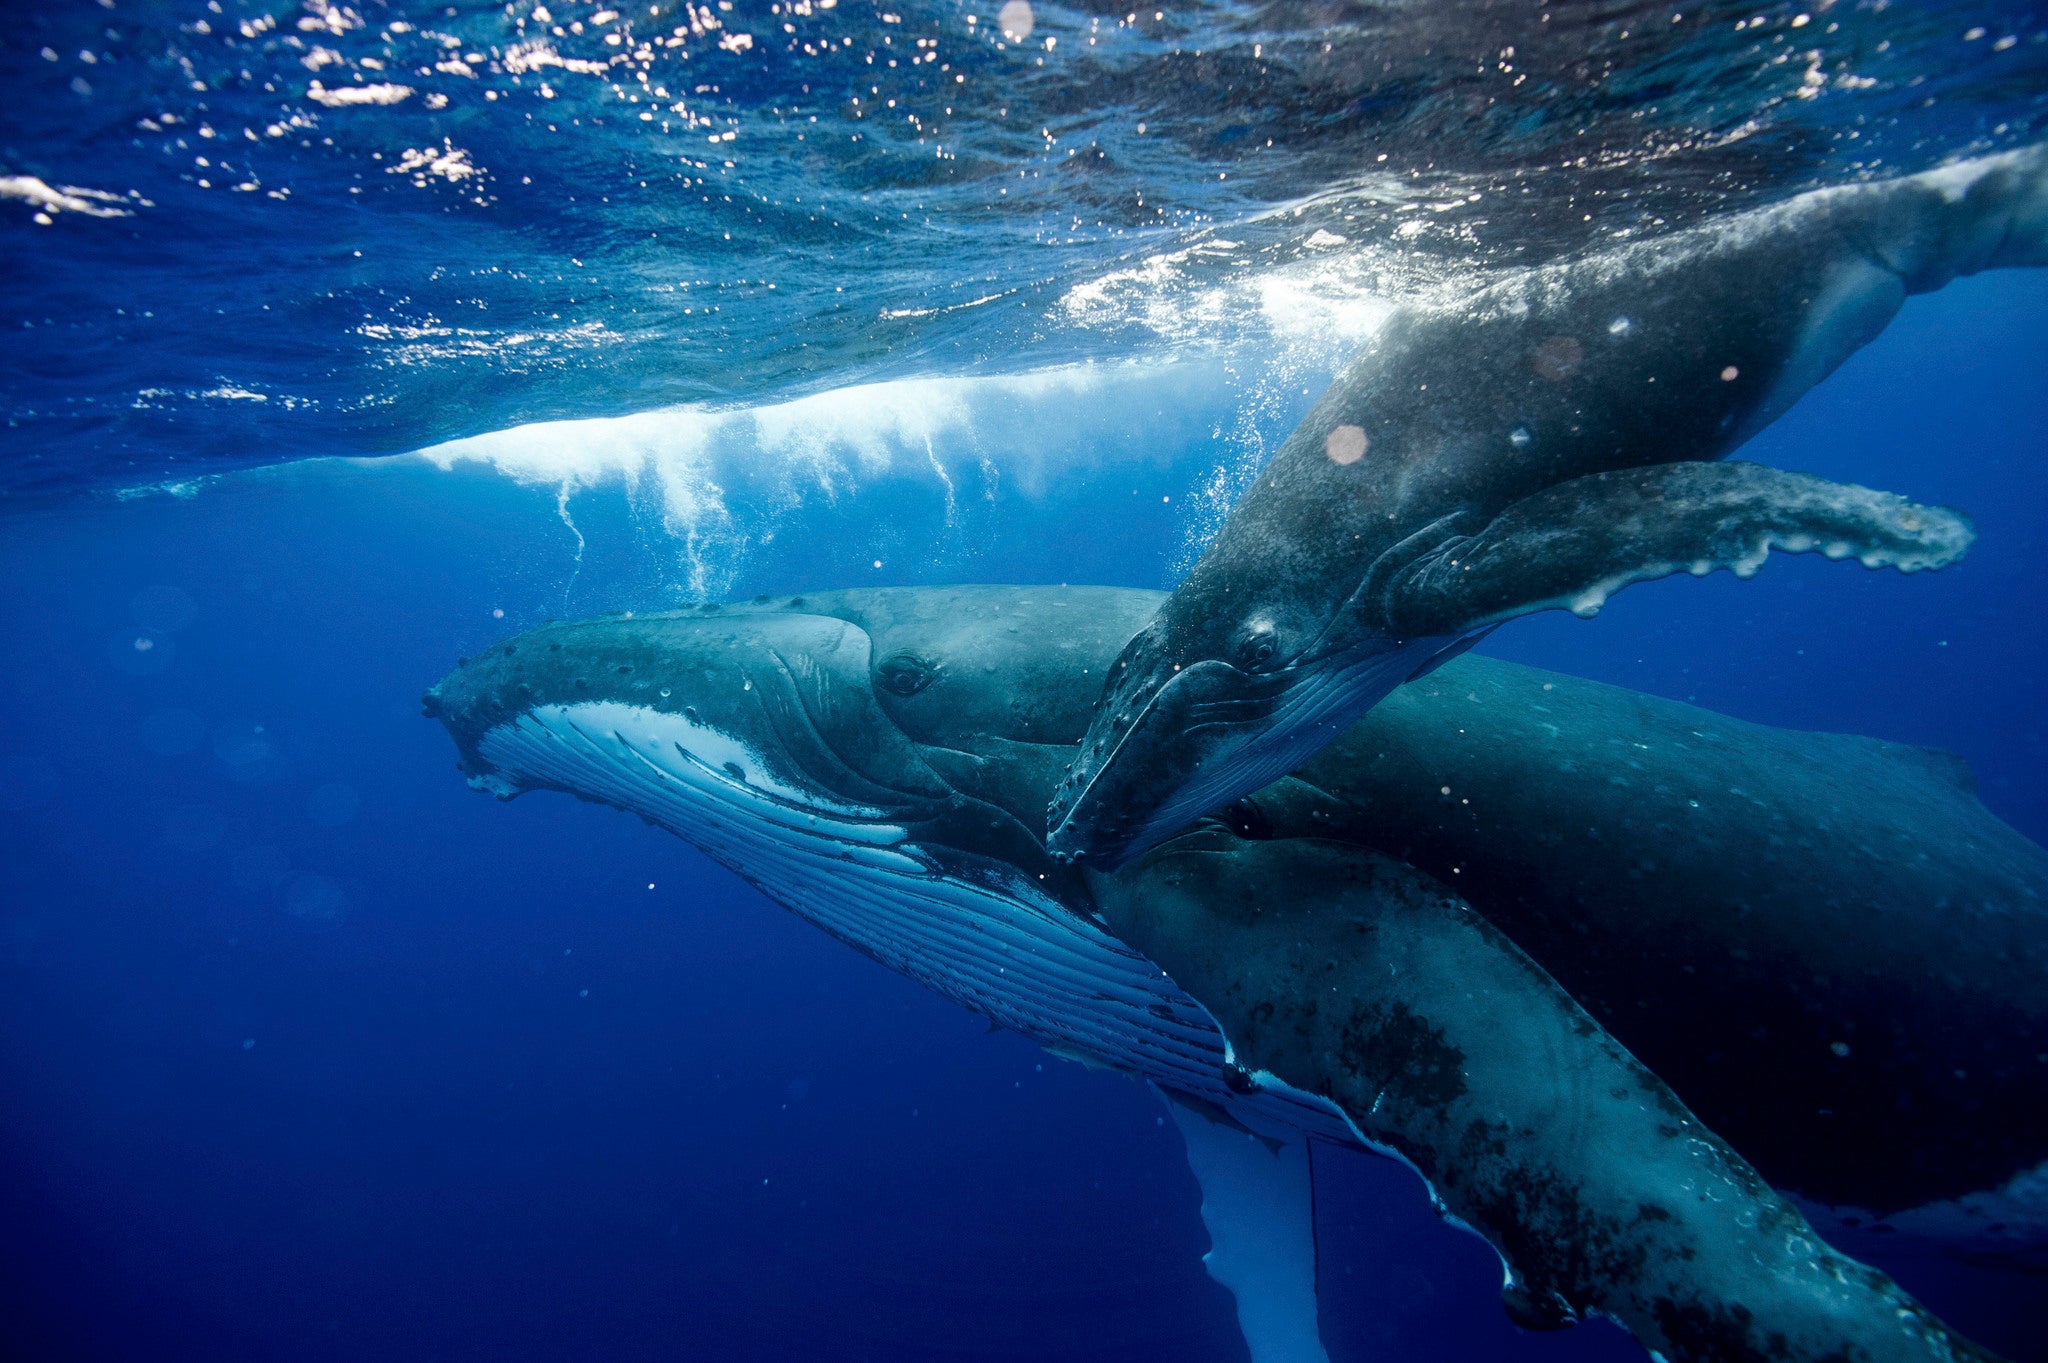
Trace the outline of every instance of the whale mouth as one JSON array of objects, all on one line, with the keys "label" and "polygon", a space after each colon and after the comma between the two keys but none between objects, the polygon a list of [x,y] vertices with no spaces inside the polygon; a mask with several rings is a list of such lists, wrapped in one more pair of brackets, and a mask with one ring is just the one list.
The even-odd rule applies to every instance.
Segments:
[{"label": "whale mouth", "polygon": [[[1268,674],[1251,675],[1213,658],[1178,668],[1156,687],[1113,686],[1048,810],[1047,848],[1057,857],[1111,872],[1124,867],[1201,816],[1287,775],[1408,678],[1450,641],[1432,637],[1396,643],[1382,643]],[[1124,693],[1127,689],[1151,690],[1133,719]]]},{"label": "whale mouth", "polygon": [[907,839],[915,803],[851,804],[818,785],[793,783],[778,767],[771,748],[749,744],[742,735],[680,715],[614,701],[539,705],[481,736],[477,752],[493,769],[482,786],[500,794],[545,786],[630,810],[691,841],[752,880],[761,877],[767,864],[805,856],[825,860],[859,859],[916,874],[923,863],[895,849]]},{"label": "whale mouth", "polygon": [[679,613],[544,627],[466,664],[429,694],[429,706],[454,736],[473,785],[505,798],[536,788],[556,789],[630,810],[700,845],[721,861],[742,827],[825,856],[901,843],[908,826],[943,806],[950,793],[875,707],[868,683],[869,639],[857,626],[829,617],[785,616],[770,621]]}]

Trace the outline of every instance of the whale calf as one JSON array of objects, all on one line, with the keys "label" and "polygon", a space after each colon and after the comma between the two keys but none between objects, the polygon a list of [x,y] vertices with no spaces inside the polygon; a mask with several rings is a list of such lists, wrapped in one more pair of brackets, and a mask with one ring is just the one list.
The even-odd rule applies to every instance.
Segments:
[{"label": "whale calf", "polygon": [[1950,564],[1968,548],[1972,530],[1958,513],[1804,475],[1721,460],[1879,332],[1907,297],[1984,268],[2048,264],[2048,148],[2038,147],[1885,182],[1816,191],[1754,213],[1506,278],[1450,306],[1399,310],[1323,396],[1243,496],[1202,558],[1112,668],[1081,752],[1047,807],[1050,849],[1114,868],[1201,814],[1289,772],[1395,687],[1499,622],[1550,607],[1590,615],[1627,584],[1680,572],[1755,572],[1771,550],[1819,552],[1910,572]]},{"label": "whale calf", "polygon": [[[1764,1330],[1785,1336],[1791,1357],[1979,1357],[1875,1273],[1834,1254],[1707,1124],[1564,986],[1573,954],[1596,958],[1580,977],[1600,989],[1607,966],[1647,954],[1629,936],[1629,874],[1666,831],[1624,818],[1636,796],[1612,792],[1614,894],[1581,883],[1595,855],[1571,845],[1561,866],[1539,866],[1541,838],[1505,839],[1516,872],[1574,880],[1589,928],[1576,947],[1529,934],[1549,963],[1430,877],[1361,841],[1377,800],[1404,802],[1419,775],[1389,754],[1426,751],[1439,728],[1485,729],[1488,711],[1465,699],[1390,706],[1302,778],[1274,787],[1120,875],[1080,874],[1048,857],[1029,824],[1081,735],[1098,675],[1157,604],[1156,595],[1118,591],[979,588],[828,593],[732,608],[551,626],[493,648],[429,693],[475,784],[503,795],[549,786],[630,810],[689,839],[776,898],[878,959],[1062,1053],[1144,1076],[1174,1096],[1215,1238],[1210,1270],[1234,1289],[1255,1359],[1313,1356],[1313,1261],[1300,1148],[1310,1138],[1384,1149],[1420,1168],[1449,1207],[1502,1251],[1518,1318],[1552,1325],[1600,1310],[1669,1358],[1728,1358]],[[2035,973],[1989,971],[1964,948],[1922,958],[1891,910],[1869,913],[1859,988],[1908,1025],[1947,1005],[1950,979],[1988,998],[2037,993],[2043,857],[1941,778],[1950,855],[1913,864],[1903,891],[2011,899]],[[1753,858],[1786,839],[1819,861],[1854,856],[1885,819],[1922,799],[1927,762],[1869,763],[1867,799],[1886,813],[1858,821],[1853,799],[1802,819],[1801,788],[1773,778],[1785,754],[1766,748],[1744,774],[1768,815],[1736,802],[1711,812],[1722,856]],[[1844,1091],[1839,1145],[1883,1176],[1939,1160],[1940,1148],[1869,1140],[1896,1098],[1876,1081]],[[1616,717],[1612,697],[1575,713],[1570,680],[1472,660],[1436,674],[1449,686],[1498,667],[1549,705],[1540,722],[1571,730],[1580,762]],[[1711,968],[1760,922],[1800,915],[1805,881],[1715,917],[1670,952]],[[1669,743],[1716,717],[1651,701],[1625,740],[1696,766]],[[1679,1000],[1696,1034],[1726,1039],[1755,995]],[[1869,1054],[1873,1073],[1944,1064],[1952,1035],[1934,1026],[1920,1055]],[[1814,1174],[1799,1142],[1768,1147],[1767,1176],[1794,1188]],[[1443,821],[1477,859],[1443,871],[1455,883],[1500,839]],[[1800,969],[1800,933],[1756,934],[1783,947],[1763,968]],[[1983,1092],[2041,1080],[2025,1070],[1984,1081]],[[1712,742],[1733,751],[1756,742],[1723,728]],[[1547,780],[1594,789],[1567,765]],[[1626,1006],[1609,1012],[1653,1040]],[[1982,1159],[1963,1177],[1998,1182]]]}]

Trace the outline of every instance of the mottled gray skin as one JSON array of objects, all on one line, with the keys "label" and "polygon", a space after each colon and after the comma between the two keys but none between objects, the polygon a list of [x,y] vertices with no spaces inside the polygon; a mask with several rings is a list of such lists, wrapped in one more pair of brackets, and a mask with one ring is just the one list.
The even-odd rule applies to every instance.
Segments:
[{"label": "mottled gray skin", "polygon": [[[1448,1209],[1499,1247],[1514,1274],[1509,1307],[1531,1324],[1605,1311],[1671,1359],[1978,1357],[1882,1276],[1829,1250],[1771,1189],[1526,953],[1437,882],[1360,846],[1310,834],[1374,828],[1374,801],[1431,803],[1405,784],[1439,778],[1387,760],[1406,740],[1420,751],[1444,728],[1483,729],[1488,712],[1443,703],[1388,707],[1358,750],[1356,781],[1344,771],[1271,789],[1231,813],[1232,826],[1194,830],[1121,875],[1065,878],[1022,829],[1072,754],[1100,669],[1157,604],[1153,594],[1092,589],[965,588],[818,594],[721,610],[551,626],[498,647],[445,681],[429,698],[483,784],[492,778],[476,747],[484,732],[547,700],[617,699],[682,712],[711,680],[730,690],[732,656],[743,655],[770,732],[827,746],[835,797],[893,801],[963,862],[1003,862],[1042,876],[1074,913],[1091,913],[1160,963],[1216,1015],[1247,1065],[1338,1101],[1369,1139],[1399,1151],[1430,1178]],[[1536,805],[1560,784],[1609,789],[1613,846],[1558,842],[1558,865],[1543,865],[1541,835],[1507,842],[1518,874],[1563,877],[1578,887],[1586,933],[1551,944],[1559,958],[1646,964],[1629,934],[1641,906],[1624,878],[1667,833],[1628,821],[1639,795],[1540,764],[1515,776]],[[1853,858],[1867,827],[1850,800],[1802,822],[1798,797],[1771,789],[1775,753],[1765,753],[1746,778],[1773,815],[1753,820],[1746,804],[1718,810],[1721,855],[1757,860],[1779,841],[1803,843],[1816,863]],[[1898,914],[1869,923],[1861,986],[1903,1020],[1943,1005],[1942,983],[1984,963],[1935,932],[1928,959],[1885,950]],[[1767,894],[1728,913],[1707,896],[1684,902],[1702,924],[1684,944],[1707,979],[1761,919],[1795,921],[1807,905]],[[1746,1020],[1708,989],[1643,1031],[1726,1043]],[[1731,724],[1688,708],[1647,701],[1630,751],[1660,750],[1678,728]],[[2031,851],[2033,884],[2041,884],[2040,855],[1978,809],[1955,816],[1982,860]],[[1878,802],[1910,806],[1922,764],[1872,765]],[[1964,897],[1982,892],[1961,854],[1911,873]],[[1796,927],[1782,936],[1780,995],[1804,990]],[[1875,1123],[1853,1106],[1844,1110],[1840,1149],[1853,1153]],[[1495,838],[1448,819],[1482,861]],[[1461,663],[1440,671],[1445,685],[1505,664]],[[1598,704],[1589,716],[1549,713],[1538,724],[1609,723]],[[1587,885],[1595,862],[1616,872],[1604,897]],[[1544,674],[1509,669],[1541,696]],[[1573,735],[1579,752],[1614,735]]]},{"label": "mottled gray skin", "polygon": [[1369,1140],[1400,1153],[1427,1179],[1442,1206],[1497,1247],[1511,1274],[1503,1299],[1519,1324],[1554,1329],[1593,1311],[1615,1318],[1643,1345],[1671,1361],[1989,1359],[1875,1270],[1831,1249],[1798,1212],[1512,942],[1440,884],[1403,865],[1347,845],[1308,838],[1250,842],[1213,827],[1178,836],[1132,867],[1094,880],[1104,918],[1207,1005],[1231,1038],[1239,1062],[1335,1100]]},{"label": "mottled gray skin", "polygon": [[1777,1183],[1822,1203],[1884,1214],[1995,1187],[2048,1159],[2048,852],[1996,819],[1975,796],[1966,765],[1949,754],[1858,737],[1771,729],[1664,699],[1470,655],[1396,692],[1292,778],[1249,796],[1229,814],[1233,823],[1358,841],[1443,879],[1533,956],[1587,1009]]},{"label": "mottled gray skin", "polygon": [[1450,307],[1399,311],[1284,443],[1188,577],[1116,662],[1079,757],[1048,808],[1050,849],[1113,868],[1200,814],[1288,772],[1436,654],[1476,631],[1519,614],[1560,606],[1591,616],[1615,589],[1672,572],[1754,571],[1770,549],[1820,552],[1910,571],[1952,563],[1972,537],[1960,515],[1862,489],[1722,459],[1880,331],[1906,297],[1986,267],[2048,264],[2048,151],[2038,148],[1888,183],[1824,191],[1709,227],[1514,276]]},{"label": "mottled gray skin", "polygon": [[[1262,838],[1336,838],[1409,863],[1454,886],[1779,1186],[1828,1205],[1885,1214],[1995,1188],[2048,1159],[2048,917],[2048,853],[1992,815],[1975,796],[1965,763],[1946,753],[1860,737],[1770,728],[1623,689],[1469,654],[1398,690],[1300,770],[1222,811],[1226,826]],[[1092,686],[1161,594],[1101,589],[929,588],[813,594],[801,608],[853,621],[873,638],[874,701],[949,786],[1027,823],[1085,728]]]}]

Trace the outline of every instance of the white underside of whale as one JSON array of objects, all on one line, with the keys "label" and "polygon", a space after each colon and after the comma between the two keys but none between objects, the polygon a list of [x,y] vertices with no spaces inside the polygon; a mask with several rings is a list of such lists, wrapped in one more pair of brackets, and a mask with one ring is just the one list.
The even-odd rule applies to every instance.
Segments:
[{"label": "white underside of whale", "polygon": [[679,715],[616,702],[541,706],[487,733],[477,747],[503,783],[560,788],[639,813],[690,841],[786,906],[884,964],[1049,1046],[1217,1104],[1268,1135],[1304,1133],[1347,1142],[1356,1139],[1341,1112],[1327,1100],[1270,1081],[1251,1094],[1235,1093],[1222,1080],[1230,1049],[1214,1018],[1160,969],[1092,921],[1074,913],[1013,873],[983,884],[948,872],[881,810],[828,802],[786,783],[744,742]]},{"label": "white underside of whale", "polygon": [[[477,751],[495,770],[475,783],[505,797],[536,786],[560,789],[638,813],[686,839],[781,903],[865,954],[1067,1058],[1145,1078],[1166,1090],[1203,1192],[1203,1215],[1213,1243],[1204,1265],[1234,1296],[1253,1363],[1327,1363],[1316,1330],[1313,1207],[1306,1173],[1309,1138],[1372,1148],[1335,1104],[1254,1072],[1248,1094],[1225,1084],[1231,1047],[1213,1017],[1151,961],[1003,867],[986,884],[949,872],[881,809],[834,802],[794,786],[742,740],[680,715],[613,701],[540,706],[484,734]],[[1173,1093],[1201,1099],[1247,1129],[1217,1124],[1170,1100]]]}]

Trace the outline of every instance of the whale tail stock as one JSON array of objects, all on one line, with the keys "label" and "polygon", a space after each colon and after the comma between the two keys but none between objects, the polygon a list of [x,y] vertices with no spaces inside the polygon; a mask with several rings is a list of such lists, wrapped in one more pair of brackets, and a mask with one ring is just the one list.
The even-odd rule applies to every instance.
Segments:
[{"label": "whale tail stock", "polygon": [[1892,181],[1828,191],[1847,235],[1861,244],[1872,259],[1900,278],[1908,294],[1931,292],[1959,277],[1991,269],[2048,266],[2048,142],[2011,151],[1967,160]]},{"label": "whale tail stock", "polygon": [[1611,594],[1632,583],[1688,571],[1697,576],[1726,567],[1747,578],[1761,566],[1771,550],[1820,553],[1909,572],[1945,566],[1963,556],[1974,536],[1966,517],[1945,508],[1920,506],[1895,495],[1752,464],[1687,462],[1598,473],[1564,482],[1513,504],[1475,534],[1451,538],[1402,569],[1385,594],[1388,627],[1402,638],[1462,633],[1543,609],[1567,608],[1582,616],[1595,615]]},{"label": "whale tail stock", "polygon": [[1321,839],[1249,841],[1210,825],[1167,843],[1131,869],[1090,879],[1110,926],[1208,1002],[1254,1084],[1277,1080],[1336,1101],[1365,1140],[1404,1158],[1427,1179],[1445,1210],[1490,1241],[1508,1268],[1504,1302],[1518,1322],[1557,1328],[1593,1311],[1608,1315],[1672,1363],[1768,1357],[1799,1363],[1848,1358],[1982,1363],[1995,1357],[1947,1328],[1884,1275],[1829,1248],[1799,1214],[1533,961],[1442,885],[1400,863]]}]

